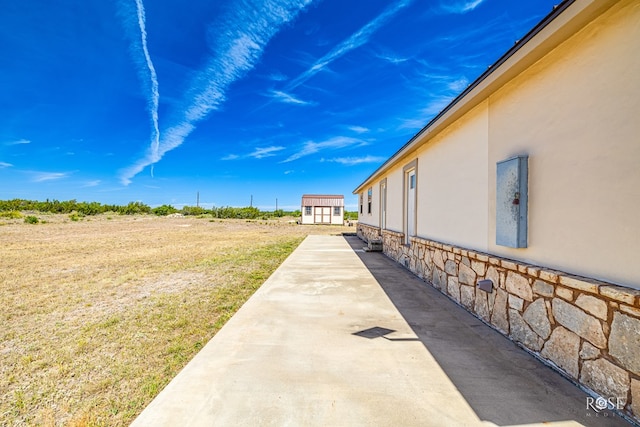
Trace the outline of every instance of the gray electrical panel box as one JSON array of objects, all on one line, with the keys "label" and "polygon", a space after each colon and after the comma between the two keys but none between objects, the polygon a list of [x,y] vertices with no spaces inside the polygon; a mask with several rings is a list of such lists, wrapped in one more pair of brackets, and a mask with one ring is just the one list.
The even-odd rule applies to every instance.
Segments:
[{"label": "gray electrical panel box", "polygon": [[528,186],[528,156],[519,156],[514,158],[502,161],[497,163],[496,221],[496,244],[498,245],[516,248],[527,248]]}]

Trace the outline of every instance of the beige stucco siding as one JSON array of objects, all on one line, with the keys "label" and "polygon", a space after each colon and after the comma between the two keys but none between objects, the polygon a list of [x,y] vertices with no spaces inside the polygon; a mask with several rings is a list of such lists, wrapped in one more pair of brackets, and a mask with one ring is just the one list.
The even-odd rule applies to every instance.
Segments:
[{"label": "beige stucco siding", "polygon": [[386,228],[393,231],[402,232],[403,228],[403,190],[402,192],[403,181],[402,168],[397,168],[386,175],[387,181],[387,213]]},{"label": "beige stucco siding", "polygon": [[[635,287],[640,286],[640,264],[637,260],[640,249],[640,131],[640,77],[640,3],[626,1],[615,6],[489,98],[489,218],[489,250],[497,254]],[[529,247],[525,249],[511,249],[495,245],[495,162],[520,154],[529,154]]]},{"label": "beige stucco siding", "polygon": [[[593,392],[603,396],[616,395],[627,402],[626,413],[640,421],[640,396],[633,387],[640,361],[637,342],[640,280],[640,43],[640,0],[578,0],[559,4],[557,9],[449,106],[358,187],[356,191],[386,177],[390,203],[388,222],[395,231],[403,231],[404,202],[403,169],[417,164],[416,239],[397,233],[382,233],[383,253],[405,266],[458,303]],[[517,194],[528,193],[528,229],[526,247],[516,249],[496,244],[496,198],[500,207],[501,242],[523,246],[521,239],[501,237],[518,231],[514,219],[525,204]],[[519,187],[520,174],[501,165],[499,194],[497,198],[497,163],[519,156],[528,156],[528,187]],[[598,358],[589,360],[578,347],[580,339],[597,347]],[[491,279],[499,290],[487,295],[475,286],[480,279]],[[621,378],[619,391],[592,379],[596,376]],[[377,230],[362,226],[357,230],[363,238],[377,237]],[[558,338],[575,342],[574,351],[558,348]]]},{"label": "beige stucco siding", "polygon": [[422,237],[483,251],[487,251],[488,217],[488,172],[486,167],[488,155],[488,118],[487,103],[484,102],[461,118],[418,151],[418,195],[417,234]]},{"label": "beige stucco siding", "polygon": [[485,102],[423,146],[415,155],[408,158],[389,171],[383,178],[372,183],[373,199],[372,214],[367,213],[367,186],[364,190],[364,209],[358,220],[364,224],[380,227],[380,180],[387,178],[387,212],[386,229],[400,232],[404,232],[405,210],[403,168],[417,159],[417,220],[416,235],[483,251],[487,251],[488,217],[488,172],[486,167],[488,152],[488,118],[487,103]]},{"label": "beige stucco siding", "polygon": [[[379,206],[380,199],[379,186],[379,182],[375,182],[370,186],[364,189],[363,195],[363,211],[359,215],[359,222],[369,225],[375,226],[379,226]],[[371,211],[369,214],[368,207],[368,190],[370,187],[372,191]]]},{"label": "beige stucco siding", "polygon": [[[402,168],[396,168],[380,179],[372,182],[371,185],[365,188],[362,194],[363,198],[363,213],[359,214],[359,222],[368,225],[377,227],[381,227],[380,220],[380,205],[381,201],[380,194],[380,183],[383,179],[387,178],[387,210],[386,229],[399,232],[403,231],[403,194],[402,189],[403,181]],[[372,211],[370,215],[367,210],[367,191],[370,186],[373,192]]]},{"label": "beige stucco siding", "polygon": [[[510,57],[449,111],[422,131],[395,155],[393,161],[376,172],[357,189],[365,192],[365,214],[360,216],[361,223],[379,226],[379,181],[387,179],[387,229],[404,232],[404,167],[416,160],[417,167],[416,236],[433,240],[636,288],[640,288],[640,186],[640,31],[640,2],[633,0],[603,3],[584,0],[574,4],[533,39]],[[519,155],[527,155],[529,159],[528,248],[516,249],[496,245],[496,163]],[[366,189],[373,188],[373,206],[371,215],[366,214]]]}]

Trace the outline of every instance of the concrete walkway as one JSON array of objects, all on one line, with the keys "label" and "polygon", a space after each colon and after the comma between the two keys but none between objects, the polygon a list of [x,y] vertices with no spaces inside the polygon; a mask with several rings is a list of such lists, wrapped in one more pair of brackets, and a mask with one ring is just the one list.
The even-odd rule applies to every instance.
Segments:
[{"label": "concrete walkway", "polygon": [[488,425],[605,426],[629,426],[623,419],[606,410],[599,413],[587,408],[587,395],[381,253],[366,253],[360,250],[364,243],[355,237],[329,236],[309,236],[238,312],[144,411],[134,422],[132,426],[473,426]]}]

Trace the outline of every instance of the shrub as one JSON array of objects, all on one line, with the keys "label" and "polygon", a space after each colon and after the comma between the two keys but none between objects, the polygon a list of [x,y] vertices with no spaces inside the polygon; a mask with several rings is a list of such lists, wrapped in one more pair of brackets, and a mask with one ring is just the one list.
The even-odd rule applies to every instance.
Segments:
[{"label": "shrub", "polygon": [[140,202],[131,202],[127,205],[118,208],[118,213],[128,215],[141,214],[147,214],[151,212],[151,208],[148,206]]},{"label": "shrub", "polygon": [[347,220],[357,220],[358,218],[358,212],[356,211],[346,211],[345,209],[344,215],[344,219]]},{"label": "shrub", "polygon": [[177,212],[177,209],[170,205],[163,205],[152,209],[153,214],[160,216],[166,216]]},{"label": "shrub", "polygon": [[23,217],[22,213],[18,211],[13,210],[13,211],[0,212],[0,217],[4,218],[13,219],[18,219]]},{"label": "shrub", "polygon": [[206,209],[199,207],[188,206],[184,206],[182,209],[181,213],[184,215],[191,215],[195,216],[202,215],[206,213]]},{"label": "shrub", "polygon": [[71,221],[79,221],[85,215],[83,215],[80,213],[74,212],[70,214],[69,217]]},{"label": "shrub", "polygon": [[39,220],[36,216],[30,216],[32,215],[24,217],[24,222],[27,223],[32,224],[36,224],[40,221]]}]

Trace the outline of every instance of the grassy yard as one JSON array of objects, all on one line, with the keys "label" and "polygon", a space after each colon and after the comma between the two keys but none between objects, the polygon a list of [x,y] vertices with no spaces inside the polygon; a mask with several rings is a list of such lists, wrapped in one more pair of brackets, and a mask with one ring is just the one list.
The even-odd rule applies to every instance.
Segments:
[{"label": "grassy yard", "polygon": [[284,221],[217,220],[209,218],[136,216],[88,217],[80,221],[71,221],[68,216],[40,216],[41,223],[31,224],[15,219],[0,219],[0,425],[124,426],[129,424],[153,398],[224,324],[308,234],[331,234],[355,230],[346,227],[297,225]]}]

